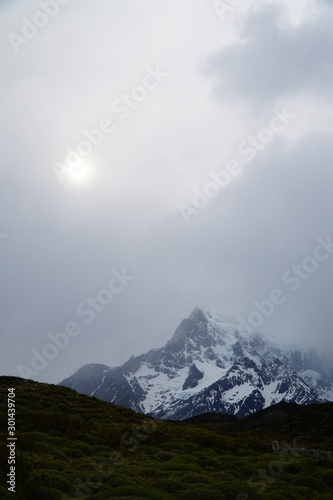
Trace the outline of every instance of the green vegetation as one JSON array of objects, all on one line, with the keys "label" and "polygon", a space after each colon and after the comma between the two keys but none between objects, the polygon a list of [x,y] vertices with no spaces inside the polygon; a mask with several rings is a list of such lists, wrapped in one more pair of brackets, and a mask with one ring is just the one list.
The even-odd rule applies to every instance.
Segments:
[{"label": "green vegetation", "polygon": [[[0,499],[15,498],[26,500],[64,500],[90,498],[95,500],[124,499],[244,500],[333,499],[333,460],[300,455],[282,456],[272,453],[272,440],[278,440],[284,446],[296,444],[312,449],[333,450],[332,422],[333,418],[333,404],[313,405],[291,414],[263,419],[259,422],[192,423],[155,420],[127,409],[79,394],[66,388],[10,377],[0,377],[1,403]],[[7,441],[7,387],[16,387],[16,495],[7,491],[8,456]]]}]

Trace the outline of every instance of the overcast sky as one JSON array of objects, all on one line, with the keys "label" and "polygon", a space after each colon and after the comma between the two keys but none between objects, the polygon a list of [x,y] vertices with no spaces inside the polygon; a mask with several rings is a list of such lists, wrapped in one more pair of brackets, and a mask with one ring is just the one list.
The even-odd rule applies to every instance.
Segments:
[{"label": "overcast sky", "polygon": [[[183,318],[188,316],[196,305],[221,315],[228,321],[251,325],[270,338],[332,352],[333,297],[332,213],[333,157],[333,6],[331,1],[261,0],[238,2],[201,0],[98,0],[43,1],[2,0],[0,4],[1,56],[1,210],[0,214],[1,374],[19,375],[25,366],[33,379],[56,383],[91,361],[117,367],[131,356],[165,344]],[[68,333],[56,338],[66,348],[46,347],[54,335],[67,329]],[[44,351],[52,359],[35,361],[41,369],[33,369],[33,357]],[[267,318],[257,307],[264,303]]]}]

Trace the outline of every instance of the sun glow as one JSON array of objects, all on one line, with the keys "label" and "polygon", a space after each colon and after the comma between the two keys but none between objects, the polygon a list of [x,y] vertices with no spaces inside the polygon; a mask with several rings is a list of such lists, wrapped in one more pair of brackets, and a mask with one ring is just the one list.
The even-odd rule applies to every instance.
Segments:
[{"label": "sun glow", "polygon": [[81,162],[78,166],[72,167],[68,169],[68,173],[67,177],[71,184],[80,185],[87,184],[92,180],[93,174],[93,170],[91,165],[87,163],[83,162]]}]

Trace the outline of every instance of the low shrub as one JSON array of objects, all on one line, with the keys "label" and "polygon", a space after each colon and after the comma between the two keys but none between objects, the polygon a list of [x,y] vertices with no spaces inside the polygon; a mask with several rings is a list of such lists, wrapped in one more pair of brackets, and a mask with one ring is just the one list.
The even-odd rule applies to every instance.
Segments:
[{"label": "low shrub", "polygon": [[136,486],[121,486],[110,490],[110,498],[115,498],[127,496],[142,498],[149,500],[163,500],[167,498],[167,496],[163,496],[161,492],[148,487]]},{"label": "low shrub", "polygon": [[183,482],[183,484],[190,484],[190,485],[198,483],[206,483],[209,481],[206,475],[202,474],[198,474],[197,472],[193,472],[176,470],[172,471],[172,475],[170,477],[172,478]]},{"label": "low shrub", "polygon": [[315,473],[315,477],[322,481],[328,486],[332,487],[333,489],[333,475],[332,470],[324,469],[322,470],[317,470]]},{"label": "low shrub", "polygon": [[1,500],[13,500],[15,494],[12,494],[14,493],[8,491],[8,489],[4,487],[0,487],[0,496]]},{"label": "low shrub", "polygon": [[126,475],[119,473],[115,472],[110,475],[106,482],[113,487],[133,485],[138,485],[136,484],[138,483],[131,479]]},{"label": "low shrub", "polygon": [[62,491],[49,487],[45,486],[40,486],[35,489],[34,490],[33,494],[26,499],[29,500],[62,500],[63,496],[63,495]]},{"label": "low shrub", "polygon": [[159,451],[156,456],[159,460],[163,461],[167,461],[173,459],[175,457],[174,453],[165,451]]},{"label": "low shrub", "polygon": [[292,481],[293,485],[298,486],[304,486],[318,492],[324,492],[328,490],[328,485],[326,485],[323,481],[312,475],[311,476],[299,475]]},{"label": "low shrub", "polygon": [[163,470],[172,471],[174,470],[179,471],[185,471],[198,472],[198,473],[202,472],[202,468],[199,466],[194,464],[191,461],[190,456],[188,460],[188,461],[182,460],[184,459],[174,458],[170,460],[163,465]]},{"label": "low shrub", "polygon": [[182,453],[186,453],[184,449],[183,445],[175,442],[166,442],[161,444],[160,448],[165,451],[175,452]]},{"label": "low shrub", "polygon": [[66,492],[72,487],[72,482],[66,475],[52,469],[40,469],[33,473],[30,479],[30,485],[34,488],[36,484],[39,487],[43,486],[57,489]]},{"label": "low shrub", "polygon": [[293,462],[285,465],[283,465],[283,470],[291,474],[297,474],[304,470],[304,468],[301,464]]},{"label": "low shrub", "polygon": [[62,450],[64,454],[67,458],[81,458],[85,456],[85,455],[81,449],[72,447],[73,448],[67,447]]},{"label": "low shrub", "polygon": [[169,478],[165,478],[167,479],[161,479],[153,483],[153,487],[156,488],[161,489],[169,493],[174,493],[184,488],[184,484],[181,480],[177,479]]},{"label": "low shrub", "polygon": [[199,488],[195,490],[187,490],[183,492],[179,492],[177,495],[177,499],[182,500],[203,500],[205,499],[210,500],[225,500],[228,498],[220,491],[216,491],[211,489],[205,488]]}]

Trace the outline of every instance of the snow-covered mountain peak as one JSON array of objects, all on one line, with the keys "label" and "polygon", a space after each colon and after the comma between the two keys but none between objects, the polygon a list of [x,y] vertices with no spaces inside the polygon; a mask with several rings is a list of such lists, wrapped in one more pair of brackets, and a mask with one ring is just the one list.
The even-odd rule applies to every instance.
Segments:
[{"label": "snow-covered mountain peak", "polygon": [[180,324],[177,328],[173,336],[167,343],[167,345],[177,344],[178,347],[187,343],[190,341],[198,342],[200,339],[209,337],[208,324],[207,316],[201,308],[196,307],[188,318],[182,320]]},{"label": "snow-covered mountain peak", "polygon": [[289,349],[268,341],[259,333],[241,333],[235,326],[228,323],[221,317],[196,307],[187,319],[182,320],[172,337],[164,347],[152,349],[148,352],[139,356],[132,357],[120,367],[110,368],[100,365],[93,365],[92,369],[85,367],[61,384],[114,403],[162,418],[181,419],[205,412],[216,412],[229,413],[242,417],[273,404],[283,401],[305,404],[316,402],[322,402],[333,399],[333,367],[326,365],[325,361],[313,351],[305,352],[299,349]]},{"label": "snow-covered mountain peak", "polygon": [[196,306],[193,310],[188,318],[188,319],[193,320],[197,320],[204,319],[205,314],[204,310]]},{"label": "snow-covered mountain peak", "polygon": [[201,352],[203,348],[212,348],[218,346],[230,346],[235,343],[240,335],[234,326],[226,323],[224,319],[217,315],[204,311],[197,306],[188,318],[182,320],[171,339],[167,342],[166,347],[173,347],[178,350],[195,351]]}]

